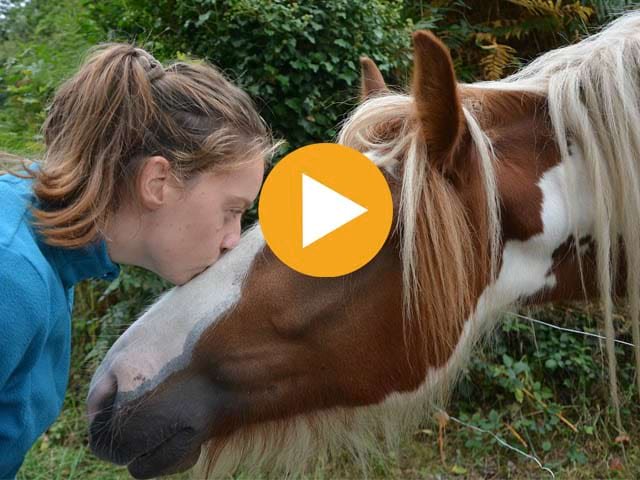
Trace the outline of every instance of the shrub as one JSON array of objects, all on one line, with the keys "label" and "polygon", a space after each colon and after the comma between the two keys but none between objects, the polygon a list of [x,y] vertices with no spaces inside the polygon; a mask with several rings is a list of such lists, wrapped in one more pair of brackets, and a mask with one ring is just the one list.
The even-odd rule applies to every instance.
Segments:
[{"label": "shrub", "polygon": [[279,137],[285,138],[293,148],[314,142],[331,141],[341,118],[356,103],[360,78],[358,59],[363,53],[373,58],[388,77],[397,79],[403,75],[410,59],[409,41],[412,22],[401,17],[401,1],[376,0],[364,2],[348,0],[331,0],[296,2],[273,0],[258,2],[251,0],[186,0],[178,2],[163,0],[152,2],[141,0],[129,0],[120,4],[94,3],[91,7],[96,17],[113,38],[136,40],[162,58],[170,58],[186,54],[206,59],[220,67],[260,102],[263,115]]},{"label": "shrub", "polygon": [[39,132],[46,115],[46,106],[57,86],[75,71],[87,49],[102,39],[102,32],[90,18],[81,0],[63,0],[56,2],[41,0],[31,0],[23,5],[9,9],[0,20],[0,151],[4,150],[19,153],[35,155],[43,150]]},{"label": "shrub", "polygon": [[[587,32],[587,26],[593,22],[603,22],[615,7],[594,4],[603,4],[612,2],[584,0],[580,1],[516,0],[438,0],[431,2],[411,0],[405,3],[404,15],[414,19],[416,27],[432,30],[442,38],[452,51],[457,71],[462,80],[471,81],[479,79],[496,80],[517,69],[523,61],[529,60],[542,52],[556,48],[577,39]],[[617,4],[624,4],[626,0],[617,0]]]}]

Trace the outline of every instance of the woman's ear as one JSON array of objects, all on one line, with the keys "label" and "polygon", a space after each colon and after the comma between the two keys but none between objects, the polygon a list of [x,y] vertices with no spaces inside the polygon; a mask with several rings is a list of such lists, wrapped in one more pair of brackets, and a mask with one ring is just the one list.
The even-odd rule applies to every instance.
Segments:
[{"label": "woman's ear", "polygon": [[424,140],[427,144],[430,161],[443,173],[452,173],[455,167],[454,162],[454,155],[466,127],[452,60],[447,47],[432,33],[425,31],[418,31],[413,34],[414,54],[414,68],[412,90],[415,101],[415,114]]},{"label": "woman's ear", "polygon": [[361,99],[365,100],[377,94],[387,92],[388,90],[383,77],[376,65],[374,61],[367,57],[360,57],[361,71]]},{"label": "woman's ear", "polygon": [[138,190],[137,194],[142,205],[146,208],[154,211],[164,205],[167,199],[167,189],[171,187],[171,181],[173,177],[171,173],[171,166],[168,160],[161,156],[153,156],[145,159],[138,176],[137,186]]}]

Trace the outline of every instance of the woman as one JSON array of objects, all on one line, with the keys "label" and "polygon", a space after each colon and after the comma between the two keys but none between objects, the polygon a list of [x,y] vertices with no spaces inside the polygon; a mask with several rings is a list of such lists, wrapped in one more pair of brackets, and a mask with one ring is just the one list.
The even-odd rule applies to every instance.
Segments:
[{"label": "woman", "polygon": [[241,216],[257,196],[262,180],[265,160],[275,150],[266,127],[248,96],[207,64],[176,63],[164,68],[146,51],[124,44],[109,44],[96,50],[76,75],[66,82],[56,94],[43,129],[46,151],[43,165],[23,175],[0,175],[0,478],[14,478],[29,448],[59,415],[69,375],[71,329],[70,325],[74,285],[85,278],[115,279],[119,272],[118,263],[141,266],[180,286],[215,262],[225,252],[239,242]]}]

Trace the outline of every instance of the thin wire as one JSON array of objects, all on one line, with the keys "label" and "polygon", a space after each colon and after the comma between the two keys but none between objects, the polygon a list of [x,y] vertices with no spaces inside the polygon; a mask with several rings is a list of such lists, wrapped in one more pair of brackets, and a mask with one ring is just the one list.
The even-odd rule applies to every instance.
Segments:
[{"label": "thin wire", "polygon": [[[543,325],[548,327],[567,332],[579,334],[586,336],[594,337],[599,339],[606,340],[605,336],[579,330],[570,329],[565,327],[561,327],[548,323],[520,314],[512,312],[507,312],[516,317],[527,320],[531,322]],[[614,339],[614,342],[627,346],[631,347],[635,347],[635,345],[631,343],[625,341]]]},{"label": "thin wire", "polygon": [[[550,474],[554,480],[556,476],[552,470],[544,466],[537,457],[527,453],[511,445],[492,432],[465,422],[449,414],[438,408],[441,411],[449,418],[455,422],[461,425],[481,433],[488,434],[492,436],[499,444],[533,461],[543,470]],[[601,340],[606,340],[605,336],[579,330],[572,329],[551,324],[528,316],[513,312],[506,312],[515,317],[522,319],[551,328],[571,333],[597,338]],[[625,341],[614,339],[614,342],[634,348],[634,344]]]},{"label": "thin wire", "polygon": [[511,445],[492,432],[481,428],[471,424],[469,424],[459,419],[448,414],[440,409],[437,409],[444,413],[449,418],[455,422],[461,425],[472,429],[473,430],[491,435],[495,440],[503,446],[514,451],[527,458],[534,461],[541,469],[549,473],[553,479],[555,479],[555,475],[553,471],[547,467],[543,466],[543,465],[537,457],[529,454]]}]

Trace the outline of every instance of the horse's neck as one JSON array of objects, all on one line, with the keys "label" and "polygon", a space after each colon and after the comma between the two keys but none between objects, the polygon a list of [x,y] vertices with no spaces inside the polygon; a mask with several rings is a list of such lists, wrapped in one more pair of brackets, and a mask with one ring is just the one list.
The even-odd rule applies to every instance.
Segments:
[{"label": "horse's neck", "polygon": [[[427,377],[427,385],[444,382],[461,366],[476,341],[495,324],[502,314],[511,311],[521,304],[537,304],[553,301],[585,298],[572,236],[577,232],[580,239],[585,285],[589,296],[595,291],[593,281],[595,268],[592,255],[593,246],[590,241],[592,228],[592,196],[579,149],[572,148],[572,157],[544,171],[536,181],[541,197],[540,205],[535,208],[541,220],[539,231],[527,238],[517,238],[513,231],[510,238],[505,236],[497,277],[484,288],[477,301],[475,310],[465,322],[461,336],[452,355],[444,367],[430,371]],[[520,203],[528,201],[525,195],[514,192],[514,198],[520,197]],[[522,214],[522,204],[513,203],[512,207]],[[522,222],[531,227],[531,218],[522,218]],[[503,216],[513,216],[516,212],[503,211]],[[576,188],[572,187],[569,178],[574,175]],[[522,185],[523,190],[531,191],[530,186]],[[510,229],[517,229],[515,220]],[[508,201],[505,208],[509,208]]]},{"label": "horse's neck", "polygon": [[[533,303],[574,297],[582,293],[578,263],[572,247],[575,235],[582,244],[589,241],[593,227],[593,200],[581,151],[577,145],[569,145],[570,157],[561,161],[555,135],[545,112],[548,108],[546,98],[521,92],[466,88],[463,92],[468,105],[480,102],[478,109],[479,121],[492,142],[498,159],[495,165],[496,182],[500,204],[502,247],[497,279],[489,284],[484,276],[477,283],[478,308],[481,312],[483,304],[493,311],[499,311],[517,302]],[[471,187],[464,190],[465,202],[478,225],[482,225],[487,212],[477,207],[483,201],[467,192],[482,192],[485,188],[479,184],[481,175],[479,170],[473,177]],[[483,231],[487,228],[480,226],[477,231]]]}]

